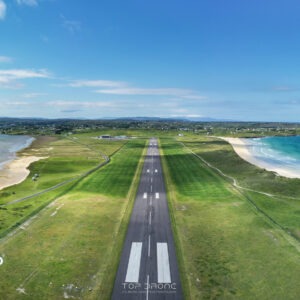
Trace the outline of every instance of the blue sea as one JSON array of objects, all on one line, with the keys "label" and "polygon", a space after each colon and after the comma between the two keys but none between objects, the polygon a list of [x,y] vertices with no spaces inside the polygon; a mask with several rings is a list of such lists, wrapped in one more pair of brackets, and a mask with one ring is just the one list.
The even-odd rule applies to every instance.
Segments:
[{"label": "blue sea", "polygon": [[2,169],[4,165],[8,162],[12,160],[16,157],[16,152],[17,152],[29,146],[34,140],[35,139],[29,136],[8,135],[4,135],[0,134],[0,169]]},{"label": "blue sea", "polygon": [[283,169],[290,173],[296,175],[293,177],[300,177],[300,136],[291,136],[287,137],[271,137],[259,138],[247,139],[248,150],[252,155],[255,159],[268,165],[273,166],[273,169]]}]

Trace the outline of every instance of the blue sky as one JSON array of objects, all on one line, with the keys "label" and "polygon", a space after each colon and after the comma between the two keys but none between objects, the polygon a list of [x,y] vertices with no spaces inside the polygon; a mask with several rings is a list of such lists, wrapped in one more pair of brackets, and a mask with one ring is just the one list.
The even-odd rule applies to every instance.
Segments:
[{"label": "blue sky", "polygon": [[16,117],[81,118],[123,117],[138,116],[171,117],[209,117],[219,119],[254,121],[300,121],[300,4],[298,0],[184,0],[145,1],[137,0],[0,0],[0,116]]}]

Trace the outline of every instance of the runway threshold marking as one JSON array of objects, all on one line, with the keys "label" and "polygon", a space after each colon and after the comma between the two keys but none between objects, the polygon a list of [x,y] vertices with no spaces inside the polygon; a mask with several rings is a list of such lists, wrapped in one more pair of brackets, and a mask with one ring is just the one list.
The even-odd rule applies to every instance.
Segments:
[{"label": "runway threshold marking", "polygon": [[159,199],[159,193],[156,193],[155,196],[156,199]]},{"label": "runway threshold marking", "polygon": [[168,247],[167,243],[157,243],[157,261],[158,279],[158,283],[171,283],[170,267],[169,262]]},{"label": "runway threshold marking", "polygon": [[130,256],[129,259],[126,276],[125,281],[126,282],[131,282],[138,283],[139,279],[140,263],[141,259],[142,247],[142,243],[140,242],[133,242],[131,246]]},{"label": "runway threshold marking", "polygon": [[144,193],[143,195],[143,199],[147,199],[147,193]]}]

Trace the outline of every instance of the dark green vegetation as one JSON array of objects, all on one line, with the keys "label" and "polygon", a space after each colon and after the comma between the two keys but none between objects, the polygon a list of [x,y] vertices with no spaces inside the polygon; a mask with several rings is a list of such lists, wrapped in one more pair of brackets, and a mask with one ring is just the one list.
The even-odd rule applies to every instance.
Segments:
[{"label": "dark green vegetation", "polygon": [[[47,135],[64,135],[74,133],[105,131],[119,131],[124,133],[130,131],[130,134],[139,136],[143,135],[150,136],[158,136],[172,133],[173,136],[176,132],[191,133],[191,132],[202,135],[237,136],[246,136],[251,137],[255,136],[288,135],[293,135],[300,134],[300,123],[292,123],[238,122],[225,122],[217,121],[213,122],[206,120],[198,120],[158,118],[142,118],[126,118],[107,120],[93,120],[59,119],[55,120],[49,119],[28,119],[6,118],[0,118],[0,133],[12,134]],[[118,136],[120,133],[116,133]]]},{"label": "dark green vegetation", "polygon": [[[136,139],[128,142],[113,156],[110,163],[86,177],[74,183],[68,187],[68,191],[60,195],[54,202],[39,213],[34,220],[30,220],[15,231],[13,235],[4,239],[0,243],[0,252],[4,259],[0,274],[0,299],[61,299],[65,298],[104,299],[109,299],[121,249],[142,165],[141,157],[146,141]],[[113,145],[106,144],[107,149],[113,150]],[[100,143],[113,143],[107,140]]]},{"label": "dark green vegetation", "polygon": [[[278,191],[273,182],[274,175],[260,170],[240,160],[227,143],[204,137],[202,138],[184,139],[184,143],[211,163],[238,180],[238,184],[272,193],[278,192],[276,198],[269,197],[235,188],[230,180],[221,176],[218,172],[210,168],[202,161],[176,140],[168,139],[161,139],[164,155],[164,167],[169,194],[171,212],[177,247],[178,256],[186,298],[191,299],[297,299],[300,292],[298,281],[300,273],[300,262],[299,257],[300,245],[295,236],[300,227],[299,218],[300,200],[285,198],[284,192]],[[277,177],[276,182],[286,189],[299,189],[300,180],[289,180]],[[289,235],[289,231],[293,231],[293,236]],[[294,195],[291,190],[288,195]]]}]

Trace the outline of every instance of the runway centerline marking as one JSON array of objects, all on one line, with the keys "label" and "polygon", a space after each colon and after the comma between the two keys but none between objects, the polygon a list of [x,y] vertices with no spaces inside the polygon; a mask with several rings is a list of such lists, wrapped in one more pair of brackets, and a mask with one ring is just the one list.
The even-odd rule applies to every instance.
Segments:
[{"label": "runway centerline marking", "polygon": [[150,169],[147,169],[147,173],[151,172],[150,171]]},{"label": "runway centerline marking", "polygon": [[153,211],[150,211],[149,218],[149,225],[151,226],[152,212]]},{"label": "runway centerline marking", "polygon": [[169,262],[168,248],[168,244],[166,243],[157,243],[157,259],[158,283],[171,283],[170,267]]},{"label": "runway centerline marking", "polygon": [[155,173],[158,173],[158,171],[159,170],[155,169]]},{"label": "runway centerline marking", "polygon": [[148,257],[150,257],[150,251],[151,241],[151,237],[149,234],[148,239]]},{"label": "runway centerline marking", "polygon": [[159,199],[159,193],[156,193],[155,196],[156,199]]},{"label": "runway centerline marking", "polygon": [[143,199],[147,199],[147,193],[144,193],[143,195]]},{"label": "runway centerline marking", "polygon": [[149,275],[147,275],[147,287],[146,300],[150,299],[149,298]]},{"label": "runway centerline marking", "polygon": [[140,263],[141,259],[142,247],[142,243],[140,242],[133,242],[131,246],[130,256],[129,259],[126,276],[125,281],[126,282],[134,282],[138,283],[139,279]]}]

